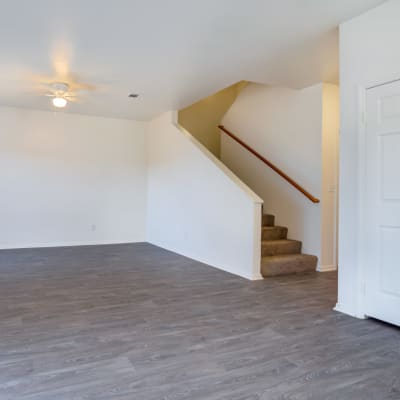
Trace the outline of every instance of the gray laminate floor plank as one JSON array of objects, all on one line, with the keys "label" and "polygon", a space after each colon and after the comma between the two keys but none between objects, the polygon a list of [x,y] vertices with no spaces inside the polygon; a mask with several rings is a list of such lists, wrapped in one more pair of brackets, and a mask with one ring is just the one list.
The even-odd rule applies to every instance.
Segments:
[{"label": "gray laminate floor plank", "polygon": [[0,400],[185,400],[303,400],[310,399],[333,400],[400,400],[400,330],[373,320],[361,321],[335,312],[337,278],[335,273],[318,273],[301,276],[278,277],[256,282],[250,282],[148,244],[141,244],[39,249],[7,250],[0,251]]}]

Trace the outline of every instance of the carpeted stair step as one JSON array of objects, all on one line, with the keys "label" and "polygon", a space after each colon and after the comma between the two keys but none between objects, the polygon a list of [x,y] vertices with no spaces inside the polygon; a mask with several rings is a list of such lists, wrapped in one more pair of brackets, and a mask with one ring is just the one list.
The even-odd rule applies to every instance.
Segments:
[{"label": "carpeted stair step", "polygon": [[274,226],[275,220],[275,216],[273,215],[267,214],[263,214],[262,219],[262,226]]},{"label": "carpeted stair step", "polygon": [[301,253],[302,242],[295,240],[291,240],[283,239],[281,240],[268,240],[262,242],[262,256],[270,256],[288,254],[297,254]]},{"label": "carpeted stair step", "polygon": [[287,239],[287,236],[288,230],[286,227],[276,226],[263,226],[262,229],[262,239],[263,241],[274,240]]},{"label": "carpeted stair step", "polygon": [[262,257],[261,262],[261,273],[263,277],[284,275],[309,272],[314,272],[316,269],[318,259],[316,256],[304,254],[289,254],[287,255],[279,255]]}]

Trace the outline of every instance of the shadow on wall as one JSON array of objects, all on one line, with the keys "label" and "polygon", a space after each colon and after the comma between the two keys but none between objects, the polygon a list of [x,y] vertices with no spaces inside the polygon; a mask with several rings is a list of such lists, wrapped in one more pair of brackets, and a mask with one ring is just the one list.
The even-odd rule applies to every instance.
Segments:
[{"label": "shadow on wall", "polygon": [[182,126],[189,132],[202,144],[218,158],[220,158],[221,149],[220,140],[220,132],[217,127],[220,123],[223,117],[235,101],[241,90],[247,86],[248,82],[241,81],[191,105],[183,109],[178,112],[178,123]]}]

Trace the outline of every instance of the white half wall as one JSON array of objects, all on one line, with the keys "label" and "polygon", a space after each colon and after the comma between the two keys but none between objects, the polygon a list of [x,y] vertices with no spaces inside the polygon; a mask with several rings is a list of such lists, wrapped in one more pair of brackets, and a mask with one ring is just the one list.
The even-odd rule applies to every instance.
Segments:
[{"label": "white half wall", "polygon": [[360,208],[361,190],[359,177],[361,172],[358,155],[361,150],[362,137],[360,135],[359,125],[362,120],[363,96],[365,88],[400,78],[400,54],[399,50],[400,34],[400,1],[392,0],[356,18],[345,23],[340,26],[340,66],[341,88],[341,122],[340,155],[339,233],[339,285],[337,310],[359,317],[363,317],[363,294],[364,280],[359,249],[359,232],[362,223],[359,212]]},{"label": "white half wall", "polygon": [[[336,140],[338,135],[338,121],[325,136],[334,135],[330,142],[326,136],[323,144],[323,115],[327,125],[332,114],[327,112],[323,114],[323,96],[333,96],[336,90],[336,102],[338,98],[338,92],[333,85],[320,84],[300,90],[274,87],[258,84],[250,84],[243,89],[230,109],[224,116],[222,123],[228,129],[286,173],[314,196],[321,199],[332,198],[325,190],[336,188],[336,177],[327,167],[323,172],[322,161],[325,156],[323,149],[329,152],[329,143]],[[275,224],[289,227],[288,237],[303,241],[303,252],[319,256],[319,270],[330,270],[336,268],[336,246],[332,215],[325,216],[324,203],[314,204],[277,174],[227,135],[221,134],[221,160],[264,200],[264,212],[275,215]],[[324,251],[322,244],[329,242],[329,251]],[[329,184],[322,185],[324,176],[329,177]],[[336,118],[338,118],[338,106],[336,105]]]},{"label": "white half wall", "polygon": [[145,149],[145,127],[143,123],[117,119],[109,119],[68,114],[0,107],[0,248],[14,248],[115,243],[145,241],[147,179]]},{"label": "white half wall", "polygon": [[192,136],[176,124],[176,113],[168,112],[150,122],[147,130],[148,150],[148,242],[249,279],[260,279],[261,199],[256,195],[233,174]]}]

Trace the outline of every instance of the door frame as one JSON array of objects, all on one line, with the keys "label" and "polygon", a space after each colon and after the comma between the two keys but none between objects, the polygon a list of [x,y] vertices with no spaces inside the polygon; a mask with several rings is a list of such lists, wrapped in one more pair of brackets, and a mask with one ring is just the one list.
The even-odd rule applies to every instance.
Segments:
[{"label": "door frame", "polygon": [[366,274],[365,251],[364,251],[366,244],[365,229],[367,217],[365,208],[366,188],[366,168],[367,164],[366,149],[366,122],[367,118],[366,114],[367,96],[368,90],[388,84],[400,81],[400,76],[396,74],[396,77],[391,76],[391,78],[372,81],[358,86],[357,148],[358,165],[357,180],[357,204],[358,208],[357,213],[357,238],[356,249],[357,271],[357,303],[356,307],[357,311],[356,317],[362,319],[369,318],[366,314],[365,300],[366,292]]}]

